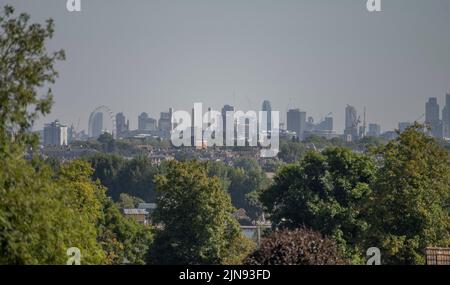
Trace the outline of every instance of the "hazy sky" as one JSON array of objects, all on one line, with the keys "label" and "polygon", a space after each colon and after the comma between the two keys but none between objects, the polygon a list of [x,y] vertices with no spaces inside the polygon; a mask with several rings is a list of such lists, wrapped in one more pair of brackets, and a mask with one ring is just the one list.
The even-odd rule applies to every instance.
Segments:
[{"label": "hazy sky", "polygon": [[86,129],[90,112],[98,105],[105,104],[115,112],[123,111],[130,120],[132,128],[137,128],[137,115],[144,110],[154,117],[171,106],[175,109],[191,110],[194,102],[201,102],[218,110],[225,103],[234,104],[241,109],[260,109],[263,100],[271,100],[273,109],[286,113],[287,108],[301,108],[317,121],[329,112],[333,112],[336,131],[343,132],[345,104],[352,104],[362,113],[363,107],[367,106],[367,121],[380,123],[383,130],[395,128],[399,121],[413,121],[422,115],[427,97],[437,97],[442,109],[445,93],[450,91],[450,0],[383,0],[383,13],[369,13],[366,9],[366,0],[131,0],[82,0],[82,13],[70,13],[66,11],[66,0],[0,0],[1,5],[8,3],[32,15],[32,20],[41,22],[50,16],[56,22],[56,34],[49,47],[53,50],[61,48],[66,50],[67,60],[57,66],[61,76],[53,88],[56,102],[51,115],[39,121],[38,126],[57,118],[68,124],[80,122],[79,130]]}]

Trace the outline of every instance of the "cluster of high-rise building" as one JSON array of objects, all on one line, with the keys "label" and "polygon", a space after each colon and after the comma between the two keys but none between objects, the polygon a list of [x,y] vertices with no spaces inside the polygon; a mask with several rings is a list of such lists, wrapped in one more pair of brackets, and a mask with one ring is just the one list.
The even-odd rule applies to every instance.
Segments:
[{"label": "cluster of high-rise building", "polygon": [[[168,139],[175,126],[172,120],[173,111],[171,107],[168,112],[161,112],[159,119],[151,118],[145,111],[138,116],[138,128],[131,131],[129,121],[122,112],[115,115],[112,133],[118,138],[152,136]],[[285,128],[280,128],[281,133],[299,139],[303,139],[311,135],[317,135],[329,138],[338,136],[333,130],[333,118],[330,113],[323,118],[316,124],[312,117],[307,117],[307,113],[297,108],[287,110]],[[381,132],[381,125],[374,123],[369,123],[366,130],[365,109],[362,123],[355,106],[347,105],[345,109],[345,125],[343,137],[346,141],[353,141],[368,136],[376,137],[383,136],[389,139],[396,137],[395,131]],[[438,138],[450,138],[450,94],[446,94],[445,105],[442,110],[442,116],[440,116],[440,107],[436,97],[429,98],[425,105],[425,123],[428,128],[429,135]],[[76,134],[73,126],[68,127],[57,120],[45,126],[42,135],[43,144],[49,146],[65,146],[72,140],[81,138],[80,134]],[[105,132],[104,123],[104,112],[91,113],[89,134],[81,137],[96,138]],[[262,111],[268,112],[267,118],[262,118],[266,121],[260,122],[266,126],[268,130],[272,129],[272,120],[271,115],[272,107],[270,102],[265,100],[262,105]],[[234,106],[226,104],[221,110],[224,131],[227,130],[227,113],[236,111]],[[398,129],[401,133],[410,126],[411,122],[399,122]],[[254,122],[245,122],[249,125]]]}]

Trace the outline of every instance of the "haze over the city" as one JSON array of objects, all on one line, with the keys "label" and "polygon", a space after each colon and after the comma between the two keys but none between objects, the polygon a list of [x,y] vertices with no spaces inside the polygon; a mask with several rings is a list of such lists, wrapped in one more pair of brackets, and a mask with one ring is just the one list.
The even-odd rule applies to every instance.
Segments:
[{"label": "haze over the city", "polygon": [[365,0],[257,0],[134,0],[130,1],[108,0],[82,0],[82,12],[68,13],[64,0],[0,0],[0,5],[11,4],[20,12],[30,12],[33,21],[41,22],[50,17],[55,20],[56,33],[48,49],[53,50],[63,48],[66,52],[67,60],[56,65],[61,75],[53,87],[55,103],[51,114],[38,122],[36,129],[42,128],[44,123],[57,119],[69,125],[80,120],[79,129],[87,129],[89,114],[97,105],[106,105],[115,112],[123,112],[130,120],[132,128],[136,128],[138,113],[145,112],[156,118],[169,108],[190,110],[196,101],[219,110],[225,104],[235,105],[237,109],[260,110],[263,100],[271,101],[273,110],[281,110],[284,122],[287,108],[300,108],[317,121],[330,112],[334,118],[334,129],[340,133],[344,128],[344,111],[346,104],[354,105],[361,114],[365,105],[367,110],[367,121],[380,124],[383,130],[395,129],[399,121],[415,121],[425,112],[425,103],[429,97],[437,97],[442,109],[446,92],[450,92],[450,0],[382,0],[383,12],[368,13]]}]

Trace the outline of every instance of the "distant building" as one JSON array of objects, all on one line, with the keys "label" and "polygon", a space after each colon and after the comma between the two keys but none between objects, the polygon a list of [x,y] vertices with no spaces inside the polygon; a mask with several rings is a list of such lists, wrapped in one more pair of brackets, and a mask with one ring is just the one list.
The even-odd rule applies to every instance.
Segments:
[{"label": "distant building", "polygon": [[157,122],[155,119],[148,117],[150,116],[146,113],[144,112],[140,114],[138,118],[138,129],[139,131],[148,132],[157,131]]},{"label": "distant building", "polygon": [[149,215],[149,212],[145,209],[131,209],[125,208],[121,210],[123,211],[124,216],[129,217],[135,219],[138,223],[146,225],[148,224],[147,215]]},{"label": "distant building", "polygon": [[270,101],[266,100],[264,100],[262,106],[262,111],[268,112],[267,113],[267,119],[263,117],[263,119],[261,123],[261,126],[266,126],[266,130],[269,131],[271,130],[272,124],[271,113],[272,109]]},{"label": "distant building", "polygon": [[443,132],[443,136],[447,138],[450,138],[450,94],[446,94],[445,105],[442,112],[442,116]]},{"label": "distant building", "polygon": [[92,137],[94,138],[98,138],[103,132],[103,113],[99,112],[96,112],[93,118],[92,125]]},{"label": "distant building", "polygon": [[381,132],[381,126],[379,124],[371,123],[368,126],[368,131],[367,136],[376,137],[380,136]]},{"label": "distant building", "polygon": [[393,140],[397,138],[398,136],[397,132],[393,131],[389,131],[382,133],[380,136],[385,139],[388,140]]},{"label": "distant building", "polygon": [[158,124],[160,135],[160,137],[166,138],[170,138],[170,134],[173,129],[172,119],[173,111],[171,107],[169,110],[169,112],[161,112],[160,114],[160,118]]},{"label": "distant building", "polygon": [[[224,138],[224,145],[226,145],[226,133],[227,123],[226,125],[228,114],[227,116],[227,112],[234,112],[235,110],[234,106],[229,105],[225,104],[227,105],[224,105],[221,111],[222,117],[223,128]],[[229,118],[230,121],[234,121],[233,116]],[[234,124],[233,122],[233,126],[234,128]]]},{"label": "distant building", "polygon": [[292,109],[287,112],[287,131],[291,131],[296,133],[297,137],[302,137],[306,127],[306,112],[301,112],[300,109]]},{"label": "distant building", "polygon": [[431,135],[434,137],[438,138],[442,138],[442,122],[439,117],[440,110],[437,102],[437,98],[433,97],[431,97],[426,104],[425,109],[425,122],[431,129]]},{"label": "distant building", "polygon": [[344,136],[346,141],[352,141],[357,139],[358,137],[358,130],[359,118],[358,118],[356,109],[352,106],[348,105],[347,106],[345,110],[345,125]]},{"label": "distant building", "polygon": [[67,130],[67,144],[71,144],[72,142],[76,140],[76,133],[75,128],[72,124]]},{"label": "distant building", "polygon": [[120,137],[120,136],[129,131],[129,121],[126,120],[126,118],[123,113],[118,113],[115,118],[116,120],[116,135]]},{"label": "distant building", "polygon": [[316,126],[317,130],[325,132],[332,132],[333,130],[333,118],[331,117],[325,117],[325,119]]},{"label": "distant building", "polygon": [[46,124],[44,128],[43,140],[43,144],[46,146],[64,146],[68,144],[68,129],[66,125],[63,125],[57,120],[49,124]]},{"label": "distant building", "polygon": [[170,132],[172,129],[172,123],[171,118],[172,120],[172,115],[171,111],[167,112],[161,112],[159,122],[158,121],[159,130],[164,131],[166,131]]},{"label": "distant building", "polygon": [[400,122],[398,125],[398,129],[400,133],[404,132],[405,130],[411,126],[411,123],[409,122]]}]

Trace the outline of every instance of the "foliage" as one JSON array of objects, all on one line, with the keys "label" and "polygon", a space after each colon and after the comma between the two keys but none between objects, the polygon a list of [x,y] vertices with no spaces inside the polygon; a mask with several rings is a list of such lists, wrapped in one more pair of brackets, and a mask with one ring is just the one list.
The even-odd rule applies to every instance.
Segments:
[{"label": "foliage", "polygon": [[375,178],[375,164],[369,157],[357,154],[347,149],[341,148],[331,148],[325,150],[321,153],[309,152],[302,161],[297,164],[289,165],[281,169],[274,179],[274,183],[268,190],[263,192],[261,199],[271,216],[271,220],[274,227],[293,229],[304,226],[320,232],[336,240],[339,246],[347,256],[352,258],[357,262],[361,262],[362,250],[359,246],[368,229],[368,225],[365,204],[371,193],[370,185]]},{"label": "foliage", "polygon": [[370,213],[372,224],[370,242],[382,249],[384,262],[395,264],[425,264],[424,249],[429,246],[450,246],[450,238],[449,234],[450,224],[448,202],[450,191],[450,157],[448,152],[439,146],[433,138],[427,136],[421,132],[422,126],[416,124],[400,134],[398,138],[378,149],[377,154],[380,158],[380,167],[375,185],[376,190],[371,201]]},{"label": "foliage", "polygon": [[218,177],[223,189],[226,189],[230,193],[233,206],[239,209],[243,208],[252,220],[256,220],[262,213],[262,205],[258,202],[259,194],[268,184],[268,180],[265,173],[254,158],[240,157],[234,161],[233,166],[228,166],[221,162],[207,162],[207,170],[210,177]]},{"label": "foliage", "polygon": [[[238,254],[242,256],[248,252],[249,248],[242,248],[243,243],[238,241],[243,238],[237,222],[232,216],[234,209],[231,204],[231,200],[228,194],[221,188],[218,178],[208,178],[206,166],[194,161],[182,163],[174,161],[169,163],[165,174],[156,176],[157,206],[153,216],[155,222],[161,225],[161,230],[157,231],[153,245],[149,253],[149,262],[159,264],[219,264],[236,262],[234,255]],[[236,246],[242,247],[237,250]]]},{"label": "foliage", "polygon": [[103,214],[97,225],[99,230],[99,236],[98,240],[106,254],[106,264],[145,264],[145,257],[153,239],[152,229],[150,227],[140,224],[131,218],[124,217],[112,200],[108,197],[102,195],[101,199],[103,207],[102,212]]},{"label": "foliage", "polygon": [[50,88],[42,98],[38,94],[38,90],[53,83],[58,74],[54,68],[54,64],[59,60],[63,60],[65,56],[62,50],[49,55],[46,48],[45,42],[53,37],[54,25],[51,19],[47,20],[46,25],[34,24],[29,23],[30,16],[26,14],[21,14],[14,18],[14,8],[6,5],[3,12],[0,16],[0,131],[0,153],[10,152],[5,148],[13,146],[8,142],[13,141],[17,144],[30,145],[36,145],[37,138],[29,133],[28,131],[38,116],[48,114],[52,103],[52,93]]},{"label": "foliage", "polygon": [[104,255],[102,249],[96,242],[97,234],[94,221],[100,216],[99,202],[95,199],[95,194],[103,189],[89,180],[89,174],[83,165],[73,164],[62,167],[60,173],[54,174],[50,168],[38,160],[26,161],[18,155],[5,158],[0,166],[0,264],[64,264],[67,259],[66,250],[71,247],[79,247],[82,253],[82,263],[87,264],[104,262]]},{"label": "foliage", "polygon": [[283,161],[287,163],[292,163],[297,161],[301,159],[303,155],[308,151],[307,147],[301,143],[295,141],[291,141],[281,140],[280,143],[280,151],[278,155],[279,158]]},{"label": "foliage", "polygon": [[244,264],[249,265],[343,265],[348,263],[339,250],[335,242],[327,238],[324,238],[320,233],[305,228],[301,228],[292,231],[286,230],[275,232],[263,240],[261,246],[244,260]]},{"label": "foliage", "polygon": [[127,194],[125,193],[121,193],[119,196],[119,200],[117,203],[118,207],[121,208],[137,208],[138,204],[143,202],[145,201],[141,199]]},{"label": "foliage", "polygon": [[134,158],[131,160],[126,160],[118,156],[109,154],[96,154],[96,155],[88,158],[88,160],[94,169],[94,179],[99,179],[102,184],[103,185],[108,188],[108,195],[116,201],[118,201],[122,193],[135,197],[148,202],[154,202],[155,198],[154,185],[153,180],[155,175],[160,172],[158,166],[153,165],[147,157],[141,156]]}]

